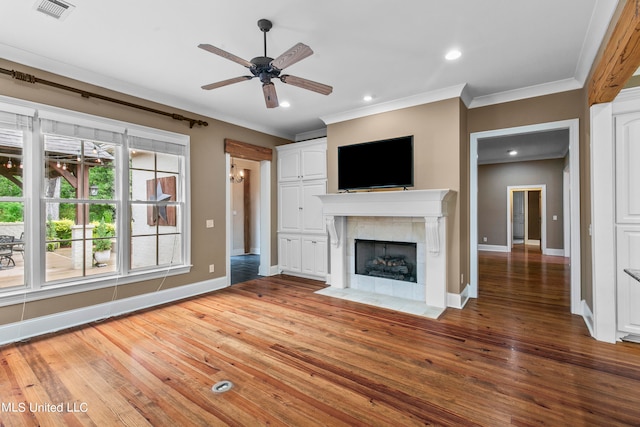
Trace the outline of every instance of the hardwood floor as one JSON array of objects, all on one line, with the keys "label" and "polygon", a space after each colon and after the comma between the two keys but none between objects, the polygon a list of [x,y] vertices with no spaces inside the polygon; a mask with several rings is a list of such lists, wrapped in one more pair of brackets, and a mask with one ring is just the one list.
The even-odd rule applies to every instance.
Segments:
[{"label": "hardwood floor", "polygon": [[[467,425],[498,426],[611,426],[640,424],[640,345],[626,343],[606,344],[591,339],[581,318],[569,314],[568,267],[564,259],[526,252],[480,254],[480,298],[470,301],[464,310],[450,309],[437,321],[313,294],[323,283],[280,275],[250,281],[204,296],[22,343],[0,348],[0,418],[4,426],[56,425],[199,426],[227,425],[356,426]],[[221,380],[231,380],[234,385],[227,393],[212,393],[211,386]]]}]

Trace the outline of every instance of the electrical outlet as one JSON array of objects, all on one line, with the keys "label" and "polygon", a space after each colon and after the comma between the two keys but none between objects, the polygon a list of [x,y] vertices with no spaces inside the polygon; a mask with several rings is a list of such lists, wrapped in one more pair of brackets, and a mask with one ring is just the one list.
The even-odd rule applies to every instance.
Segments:
[{"label": "electrical outlet", "polygon": [[214,228],[214,220],[212,219],[210,219],[206,221],[206,227],[209,228]]},{"label": "electrical outlet", "polygon": [[215,269],[215,268],[214,264],[210,264],[209,267],[209,271],[210,273],[214,273]]},{"label": "electrical outlet", "polygon": [[483,237],[483,241],[485,244],[488,240],[488,238],[487,237]]}]

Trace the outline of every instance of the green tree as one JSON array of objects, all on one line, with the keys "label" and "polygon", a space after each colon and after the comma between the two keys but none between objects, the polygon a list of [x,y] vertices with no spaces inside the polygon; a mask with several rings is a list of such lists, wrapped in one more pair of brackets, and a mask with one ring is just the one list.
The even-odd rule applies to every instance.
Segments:
[{"label": "green tree", "polygon": [[[0,202],[0,222],[23,222],[23,204],[19,202]],[[0,176],[0,197],[22,197],[22,188],[5,177]]]}]

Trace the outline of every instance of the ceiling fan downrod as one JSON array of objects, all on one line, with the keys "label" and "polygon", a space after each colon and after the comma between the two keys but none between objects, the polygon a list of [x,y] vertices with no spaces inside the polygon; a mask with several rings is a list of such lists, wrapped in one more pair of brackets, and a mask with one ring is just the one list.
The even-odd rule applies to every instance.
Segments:
[{"label": "ceiling fan downrod", "polygon": [[272,22],[269,20],[265,19],[262,19],[258,20],[257,24],[259,28],[263,33],[264,47],[264,57],[267,57],[267,43],[266,34],[272,27]]}]

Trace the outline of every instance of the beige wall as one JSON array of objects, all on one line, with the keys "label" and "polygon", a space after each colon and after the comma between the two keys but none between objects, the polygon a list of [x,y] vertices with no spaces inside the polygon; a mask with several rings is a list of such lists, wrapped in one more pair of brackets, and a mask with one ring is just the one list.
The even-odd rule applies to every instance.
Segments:
[{"label": "beige wall", "polygon": [[[482,237],[488,237],[487,245],[507,246],[507,197],[507,186],[532,185],[546,185],[546,214],[547,236],[546,247],[554,249],[563,249],[563,179],[564,159],[547,160],[484,165],[478,165],[478,242],[483,243]],[[557,216],[557,220],[553,220],[553,215]]]},{"label": "beige wall", "polygon": [[[0,59],[0,67],[33,74],[40,78],[57,82],[89,91],[158,109],[208,121],[209,127],[195,126],[190,130],[188,122],[174,120],[170,118],[91,98],[87,99],[75,94],[45,86],[16,81],[7,76],[0,76],[0,95],[7,96],[141,125],[189,135],[191,139],[191,221],[192,233],[191,250],[193,267],[189,274],[168,277],[163,285],[164,289],[226,276],[225,239],[226,204],[225,187],[227,179],[225,168],[224,139],[228,138],[270,148],[291,142],[283,139],[206,117],[139,99]],[[112,288],[32,302],[26,305],[25,319],[32,318],[110,301],[114,293]],[[156,291],[161,280],[153,280],[120,286],[117,295],[118,299]],[[276,154],[274,149],[271,183],[272,203],[271,210],[272,236],[276,235],[277,202],[276,169]],[[20,320],[21,307],[3,307],[0,311],[0,325]],[[271,250],[272,264],[277,264],[277,239],[273,238]],[[206,219],[214,219],[216,226],[211,229],[205,228]],[[215,264],[215,274],[208,273],[208,264]]]},{"label": "beige wall", "polygon": [[408,135],[414,135],[414,189],[440,189],[447,188],[456,192],[456,196],[451,203],[451,213],[449,219],[450,237],[448,252],[450,262],[448,273],[448,292],[460,293],[460,275],[468,276],[468,256],[467,201],[468,197],[466,179],[467,171],[461,171],[461,165],[466,165],[466,135],[460,131],[464,128],[466,110],[459,98],[442,101],[365,117],[329,125],[327,133],[328,192],[333,193],[337,192],[337,147],[345,145]]}]

